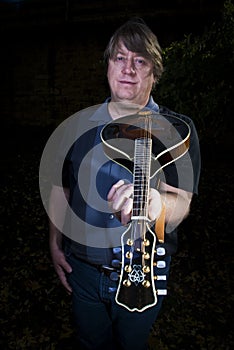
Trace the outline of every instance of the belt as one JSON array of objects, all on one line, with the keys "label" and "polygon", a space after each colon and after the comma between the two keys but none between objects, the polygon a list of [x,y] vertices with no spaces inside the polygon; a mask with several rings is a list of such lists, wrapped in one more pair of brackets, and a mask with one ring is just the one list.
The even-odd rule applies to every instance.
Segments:
[{"label": "belt", "polygon": [[120,271],[120,270],[116,268],[109,265],[102,264],[102,265],[95,264],[85,261],[88,265],[95,267],[99,272],[104,274],[109,277],[112,281],[117,281],[119,279]]},{"label": "belt", "polygon": [[92,265],[95,266],[98,270],[99,272],[103,273],[107,276],[113,281],[117,281],[119,278],[120,271],[115,268],[108,265]]}]

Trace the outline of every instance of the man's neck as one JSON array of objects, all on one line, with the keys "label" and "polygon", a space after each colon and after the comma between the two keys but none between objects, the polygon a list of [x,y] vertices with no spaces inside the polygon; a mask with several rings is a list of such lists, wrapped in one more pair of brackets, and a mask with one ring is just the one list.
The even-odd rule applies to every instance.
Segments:
[{"label": "man's neck", "polygon": [[108,105],[108,109],[112,119],[117,119],[121,117],[138,113],[144,106],[139,105],[127,102],[116,102],[110,101]]}]

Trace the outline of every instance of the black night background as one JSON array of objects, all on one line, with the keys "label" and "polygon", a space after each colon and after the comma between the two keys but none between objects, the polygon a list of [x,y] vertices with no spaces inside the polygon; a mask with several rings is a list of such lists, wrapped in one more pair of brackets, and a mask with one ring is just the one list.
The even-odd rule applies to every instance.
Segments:
[{"label": "black night background", "polygon": [[103,51],[112,32],[127,19],[134,16],[142,17],[156,34],[163,49],[165,72],[154,93],[156,102],[178,112],[189,115],[194,121],[199,134],[202,156],[202,166],[199,195],[194,197],[190,215],[180,226],[178,253],[173,257],[168,289],[168,295],[164,302],[161,314],[154,326],[150,339],[150,349],[165,350],[230,350],[234,348],[232,323],[233,241],[232,213],[233,201],[233,172],[232,161],[233,135],[232,131],[233,97],[234,7],[231,1],[211,0],[158,0],[154,1],[122,0],[111,1],[105,0],[0,0],[0,48],[1,183],[0,288],[0,349],[31,350],[73,350],[73,334],[70,310],[70,298],[59,283],[51,262],[48,241],[48,228],[47,217],[41,201],[38,182],[40,158],[47,140],[56,126],[75,112],[89,106],[101,103],[108,94],[102,57]]}]

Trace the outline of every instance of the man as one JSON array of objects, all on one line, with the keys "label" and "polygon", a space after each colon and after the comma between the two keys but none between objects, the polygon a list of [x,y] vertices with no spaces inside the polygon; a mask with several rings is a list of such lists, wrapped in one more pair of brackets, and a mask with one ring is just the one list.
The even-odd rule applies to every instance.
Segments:
[{"label": "man", "polygon": [[[51,191],[49,212],[50,220],[50,248],[55,269],[63,285],[72,297],[75,324],[77,328],[79,349],[129,349],[142,350],[147,349],[147,342],[150,330],[156,319],[164,296],[158,296],[155,303],[143,310],[130,310],[115,300],[119,279],[117,274],[116,261],[121,260],[120,238],[132,219],[133,199],[133,181],[131,172],[106,156],[102,147],[102,134],[103,126],[124,116],[133,115],[145,110],[173,116],[189,126],[190,147],[186,155],[164,168],[163,176],[157,180],[157,188],[150,187],[147,218],[150,223],[158,222],[165,207],[165,243],[156,241],[156,247],[165,248],[163,275],[168,276],[171,255],[176,251],[176,228],[188,214],[193,193],[197,193],[200,168],[200,157],[198,140],[194,124],[188,117],[179,115],[163,107],[159,107],[153,100],[151,93],[163,71],[161,51],[156,37],[143,21],[134,19],[122,25],[111,38],[104,55],[107,63],[107,75],[111,96],[99,107],[83,111],[72,117],[72,125],[69,129],[75,132],[69,147],[64,148],[62,175],[62,184],[55,181]],[[166,281],[161,281],[157,288],[166,289]],[[64,136],[69,138],[69,132]]]}]

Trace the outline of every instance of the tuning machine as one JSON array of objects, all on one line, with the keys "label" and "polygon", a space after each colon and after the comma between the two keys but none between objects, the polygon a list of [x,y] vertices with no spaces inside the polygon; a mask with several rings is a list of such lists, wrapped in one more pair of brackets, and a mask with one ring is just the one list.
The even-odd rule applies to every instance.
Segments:
[{"label": "tuning machine", "polygon": [[166,266],[166,262],[163,260],[159,260],[155,262],[152,264],[158,268],[165,268]]},{"label": "tuning machine", "polygon": [[143,287],[148,288],[150,287],[150,282],[148,280],[144,280],[142,283]]},{"label": "tuning machine", "polygon": [[144,273],[149,273],[150,271],[150,267],[147,265],[145,265],[145,267],[144,265],[142,269]]},{"label": "tuning machine", "polygon": [[123,285],[126,287],[130,287],[131,285],[131,284],[130,280],[127,279],[123,281]]}]

